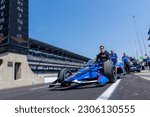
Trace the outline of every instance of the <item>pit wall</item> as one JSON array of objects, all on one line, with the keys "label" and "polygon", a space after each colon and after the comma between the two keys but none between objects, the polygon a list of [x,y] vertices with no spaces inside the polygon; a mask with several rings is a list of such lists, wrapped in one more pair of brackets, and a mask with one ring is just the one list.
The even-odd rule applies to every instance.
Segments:
[{"label": "pit wall", "polygon": [[37,84],[41,84],[44,83],[44,78],[38,76],[32,72],[28,64],[27,57],[28,56],[20,54],[12,53],[9,52],[7,53],[0,54],[0,89],[12,88],[17,87],[28,86]]}]

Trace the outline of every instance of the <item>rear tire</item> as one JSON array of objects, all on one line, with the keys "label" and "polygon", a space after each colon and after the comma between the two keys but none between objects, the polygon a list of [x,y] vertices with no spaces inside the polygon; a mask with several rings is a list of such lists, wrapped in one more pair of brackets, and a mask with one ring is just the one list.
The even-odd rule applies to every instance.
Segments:
[{"label": "rear tire", "polygon": [[116,73],[116,71],[112,63],[110,62],[104,62],[104,66],[103,71],[104,69],[104,74],[108,79],[109,77],[110,82],[112,83],[116,82],[117,78]]},{"label": "rear tire", "polygon": [[70,86],[72,84],[68,82],[64,82],[64,80],[70,76],[71,76],[71,71],[69,69],[65,68],[64,68],[59,72],[58,77],[58,82],[61,83],[62,88],[63,87]]}]

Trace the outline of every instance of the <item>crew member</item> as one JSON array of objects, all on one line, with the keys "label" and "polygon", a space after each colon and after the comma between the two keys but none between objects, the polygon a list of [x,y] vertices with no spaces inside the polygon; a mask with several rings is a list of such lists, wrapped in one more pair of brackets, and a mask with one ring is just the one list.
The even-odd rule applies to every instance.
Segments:
[{"label": "crew member", "polygon": [[149,68],[149,72],[150,70],[150,59],[149,56],[147,61]]},{"label": "crew member", "polygon": [[114,53],[114,50],[111,50],[111,52],[110,57],[112,61],[114,64],[115,66],[118,61],[118,57],[116,53]]},{"label": "crew member", "polygon": [[123,62],[125,66],[126,72],[130,74],[130,58],[125,54],[127,53],[123,53],[122,62]]},{"label": "crew member", "polygon": [[130,57],[130,61],[133,65],[137,65],[137,61],[134,57]]},{"label": "crew member", "polygon": [[100,47],[100,52],[97,56],[96,61],[106,62],[110,61],[110,55],[108,51],[104,49],[106,48],[102,45]]},{"label": "crew member", "polygon": [[143,61],[146,67],[148,66],[148,62],[149,56],[148,58],[147,54],[145,54],[145,57]]}]

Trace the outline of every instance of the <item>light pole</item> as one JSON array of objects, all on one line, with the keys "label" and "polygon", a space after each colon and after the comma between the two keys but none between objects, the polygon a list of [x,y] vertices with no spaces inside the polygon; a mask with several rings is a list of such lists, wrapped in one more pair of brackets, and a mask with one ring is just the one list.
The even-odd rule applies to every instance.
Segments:
[{"label": "light pole", "polygon": [[143,58],[143,54],[141,45],[139,35],[137,29],[136,23],[135,20],[135,16],[133,14],[133,18],[135,29],[137,35],[137,39],[139,44],[141,55]]},{"label": "light pole", "polygon": [[138,60],[138,55],[137,44],[136,40],[135,39],[135,46],[136,56]]},{"label": "light pole", "polygon": [[143,36],[142,32],[141,31],[141,35],[144,47],[145,51],[145,55],[147,55],[147,51],[146,47]]}]

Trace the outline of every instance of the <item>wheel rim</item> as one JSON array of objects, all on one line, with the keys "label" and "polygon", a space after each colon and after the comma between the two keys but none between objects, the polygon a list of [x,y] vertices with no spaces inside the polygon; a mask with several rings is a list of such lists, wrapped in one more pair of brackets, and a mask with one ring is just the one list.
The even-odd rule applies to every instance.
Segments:
[{"label": "wheel rim", "polygon": [[68,72],[64,74],[64,80],[70,76],[71,76],[71,73]]},{"label": "wheel rim", "polygon": [[71,76],[71,73],[69,72],[65,72],[64,74],[64,78],[62,84],[61,84],[63,87],[70,86],[70,83],[68,82],[64,82],[64,80],[70,76]]}]

